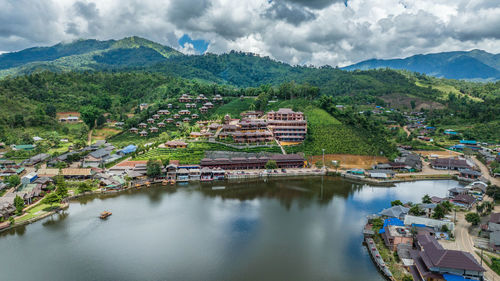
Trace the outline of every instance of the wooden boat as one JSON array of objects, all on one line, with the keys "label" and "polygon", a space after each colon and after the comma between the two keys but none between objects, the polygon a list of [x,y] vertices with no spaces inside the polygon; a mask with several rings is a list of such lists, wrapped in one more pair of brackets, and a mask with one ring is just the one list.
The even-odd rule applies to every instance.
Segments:
[{"label": "wooden boat", "polygon": [[174,185],[176,182],[173,178],[170,182],[171,185]]},{"label": "wooden boat", "polygon": [[108,211],[103,211],[100,215],[100,219],[105,219],[110,216],[112,215],[112,213]]},{"label": "wooden boat", "polygon": [[163,187],[164,186],[168,185],[169,181],[167,180],[163,180],[162,183]]}]

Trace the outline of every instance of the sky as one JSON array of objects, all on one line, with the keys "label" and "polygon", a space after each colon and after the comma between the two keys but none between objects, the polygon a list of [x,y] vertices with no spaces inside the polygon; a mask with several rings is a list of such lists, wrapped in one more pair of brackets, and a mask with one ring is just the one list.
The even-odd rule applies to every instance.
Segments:
[{"label": "sky", "polygon": [[0,0],[0,53],[14,51],[36,46],[47,46],[62,42],[90,38],[102,40],[117,39],[135,35],[173,47],[187,54],[222,53],[234,50],[256,53],[295,65],[322,65],[343,66],[371,58],[386,58],[407,57],[415,54],[462,50],[480,49],[500,54],[500,0],[263,0],[102,0]]}]

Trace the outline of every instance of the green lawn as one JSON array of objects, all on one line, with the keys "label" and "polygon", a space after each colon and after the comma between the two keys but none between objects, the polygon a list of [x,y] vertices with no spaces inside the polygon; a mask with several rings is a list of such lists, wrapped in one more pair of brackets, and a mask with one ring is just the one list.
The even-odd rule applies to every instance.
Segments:
[{"label": "green lawn", "polygon": [[231,117],[235,118],[239,118],[241,112],[250,110],[250,106],[256,101],[253,99],[247,98],[243,99],[235,98],[230,102],[221,106],[214,111],[212,115],[213,119],[221,116],[225,116],[226,114],[230,114]]},{"label": "green lawn", "polygon": [[15,222],[22,222],[39,216],[56,208],[60,206],[60,204],[55,204],[51,206],[47,204],[41,203],[36,206],[32,208],[27,211],[27,214],[20,218],[16,219],[15,218]]}]

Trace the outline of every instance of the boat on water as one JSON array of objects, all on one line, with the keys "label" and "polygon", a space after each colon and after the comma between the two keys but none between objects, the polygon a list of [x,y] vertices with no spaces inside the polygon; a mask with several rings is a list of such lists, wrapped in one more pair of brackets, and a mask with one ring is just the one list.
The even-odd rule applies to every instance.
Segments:
[{"label": "boat on water", "polygon": [[105,219],[110,216],[112,215],[112,213],[108,211],[103,211],[100,215],[100,219]]}]

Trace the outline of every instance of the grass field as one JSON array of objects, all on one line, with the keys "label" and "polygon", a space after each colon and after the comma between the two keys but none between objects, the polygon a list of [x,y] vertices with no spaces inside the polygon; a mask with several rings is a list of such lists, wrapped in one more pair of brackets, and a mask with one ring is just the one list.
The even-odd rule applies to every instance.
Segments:
[{"label": "grass field", "polygon": [[21,222],[26,221],[35,217],[42,215],[42,214],[50,211],[60,206],[59,204],[55,204],[51,206],[47,204],[41,203],[36,206],[28,210],[26,214],[18,219],[14,220],[17,222]]},{"label": "grass field", "polygon": [[214,111],[212,115],[212,119],[218,116],[223,116],[227,114],[231,114],[229,115],[234,118],[239,118],[240,116],[239,114],[244,111],[250,110],[250,106],[254,103],[254,99],[243,99],[235,98],[235,99],[228,103],[221,106]]}]

